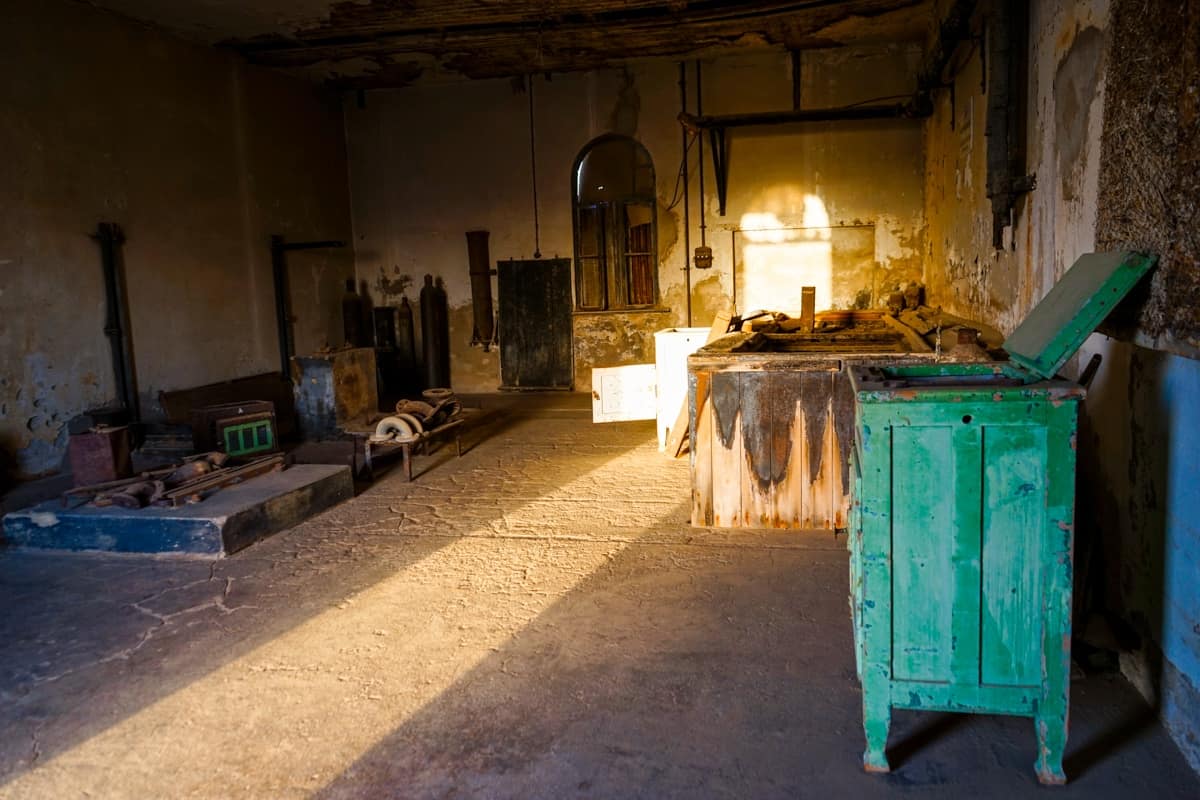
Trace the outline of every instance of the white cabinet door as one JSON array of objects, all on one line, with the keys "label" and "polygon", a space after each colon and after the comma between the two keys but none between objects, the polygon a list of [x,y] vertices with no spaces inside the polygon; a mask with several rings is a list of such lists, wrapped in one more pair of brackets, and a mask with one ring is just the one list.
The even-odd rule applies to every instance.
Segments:
[{"label": "white cabinet door", "polygon": [[609,368],[596,368],[592,370],[593,423],[638,420],[656,419],[656,370],[654,364],[640,364]]}]

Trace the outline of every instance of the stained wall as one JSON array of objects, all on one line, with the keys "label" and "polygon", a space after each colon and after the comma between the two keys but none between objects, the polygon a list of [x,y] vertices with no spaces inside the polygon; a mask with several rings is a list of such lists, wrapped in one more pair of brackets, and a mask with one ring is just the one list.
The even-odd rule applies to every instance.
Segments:
[{"label": "stained wall", "polygon": [[[99,249],[88,236],[101,220],[120,224],[128,238],[124,253],[134,357],[143,409],[153,418],[159,392],[278,369],[269,237],[351,240],[341,108],[335,99],[301,81],[246,65],[234,55],[183,42],[80,3],[48,0],[5,12],[0,32],[0,106],[5,110],[0,138],[0,310],[0,447],[11,471],[27,476],[58,468],[65,450],[67,421],[84,410],[115,401]],[[301,353],[340,339],[340,293],[353,268],[348,250],[294,255],[291,265],[296,342]]]},{"label": "stained wall", "polygon": [[[984,66],[977,48],[958,55],[953,92],[938,92],[934,117],[926,124],[926,268],[933,294],[956,312],[982,319],[1009,334],[1081,253],[1098,249],[1141,248],[1172,257],[1162,227],[1174,220],[1174,213],[1138,213],[1152,180],[1130,180],[1131,160],[1112,147],[1115,133],[1127,145],[1141,141],[1134,132],[1162,128],[1121,98],[1146,97],[1146,87],[1133,86],[1131,69],[1113,61],[1113,41],[1119,38],[1144,57],[1135,43],[1146,39],[1115,27],[1137,19],[1157,19],[1162,7],[1139,0],[1034,0],[1031,4],[1026,171],[1036,176],[1036,188],[1017,203],[1002,251],[992,249],[990,201],[986,198]],[[1126,650],[1121,667],[1155,706],[1191,762],[1200,769],[1200,599],[1194,576],[1200,573],[1200,492],[1196,447],[1200,425],[1192,408],[1200,382],[1200,362],[1140,345],[1161,343],[1161,338],[1109,327],[1119,338],[1094,333],[1065,371],[1072,376],[1096,353],[1104,359],[1085,404],[1078,450],[1080,482],[1077,515],[1076,586],[1087,606],[1107,617]],[[1173,149],[1154,156],[1167,162],[1154,179],[1187,172]],[[1152,86],[1182,83],[1153,77]],[[1175,110],[1161,107],[1159,112],[1174,121]],[[1180,60],[1167,58],[1150,71]],[[1144,290],[1133,304],[1146,303]],[[1184,19],[1171,24],[1182,31]]]},{"label": "stained wall", "polygon": [[[633,136],[647,148],[654,162],[657,181],[660,309],[633,313],[575,314],[573,324],[575,389],[589,391],[591,368],[653,361],[653,331],[688,324],[688,297],[692,306],[692,324],[705,326],[734,287],[733,270],[739,248],[734,232],[747,220],[769,219],[775,227],[803,226],[806,195],[820,199],[827,237],[853,243],[846,273],[838,275],[838,304],[850,305],[864,288],[873,304],[885,284],[923,279],[924,216],[920,122],[908,120],[737,129],[730,134],[727,214],[719,215],[711,158],[706,150],[705,235],[716,256],[712,270],[686,273],[682,195],[679,68],[676,62],[655,59],[607,71],[533,77],[534,124],[540,239],[535,243],[528,93],[522,81],[437,82],[346,97],[358,277],[370,287],[372,303],[395,302],[401,275],[415,282],[406,295],[414,302],[424,273],[443,278],[450,306],[452,382],[459,391],[495,391],[500,383],[498,354],[469,346],[472,331],[465,231],[489,230],[491,260],[532,258],[537,245],[544,257],[573,257],[570,172],[577,154],[594,137],[611,132]],[[920,48],[898,45],[806,52],[801,65],[801,103],[808,108],[853,104],[912,92]],[[786,53],[772,51],[707,59],[702,62],[703,112],[709,115],[792,108],[792,69]],[[700,244],[698,151],[690,154],[690,245]],[[688,63],[689,109],[696,110],[695,64]]]}]

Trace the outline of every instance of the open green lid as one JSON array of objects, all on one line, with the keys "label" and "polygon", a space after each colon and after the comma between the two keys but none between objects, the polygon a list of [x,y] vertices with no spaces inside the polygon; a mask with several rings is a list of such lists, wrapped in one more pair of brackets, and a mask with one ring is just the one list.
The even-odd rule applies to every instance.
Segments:
[{"label": "open green lid", "polygon": [[1066,362],[1155,263],[1157,256],[1134,252],[1102,252],[1082,255],[1037,305],[1003,344],[1013,361],[1045,378],[1053,378]]}]

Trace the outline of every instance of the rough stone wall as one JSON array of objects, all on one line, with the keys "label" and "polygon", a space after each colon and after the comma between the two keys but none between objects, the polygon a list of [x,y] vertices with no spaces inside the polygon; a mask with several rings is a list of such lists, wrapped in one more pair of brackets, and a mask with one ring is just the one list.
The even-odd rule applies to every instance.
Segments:
[{"label": "rough stone wall", "polygon": [[[1010,333],[1080,254],[1097,249],[1140,246],[1180,260],[1198,250],[1187,236],[1175,237],[1186,184],[1196,173],[1178,123],[1188,108],[1176,93],[1188,63],[1180,37],[1195,23],[1195,4],[1100,1],[1035,0],[1031,3],[1028,144],[1028,170],[1037,175],[1037,188],[1018,203],[1004,251],[992,250],[984,155],[984,105],[980,53],[960,53],[953,105],[948,92],[939,93],[935,114],[926,127],[926,255],[931,293],[957,312],[977,317]],[[1200,768],[1200,598],[1194,578],[1200,568],[1200,498],[1192,489],[1200,479],[1194,398],[1200,390],[1200,362],[1094,334],[1066,372],[1071,374],[1096,353],[1105,359],[1085,404],[1079,446],[1079,492],[1077,510],[1077,591],[1089,593],[1088,602],[1124,619],[1144,640],[1141,650],[1123,659],[1123,669],[1153,701],[1192,763]],[[1178,320],[1196,311],[1182,274],[1176,272]],[[1145,291],[1132,304],[1144,322],[1156,303]],[[1148,342],[1167,328],[1144,327],[1134,341]],[[1168,6],[1181,14],[1186,5],[1192,17],[1166,21],[1162,15]],[[1140,31],[1145,25],[1162,27],[1157,33]],[[1165,286],[1160,274],[1153,291]]]},{"label": "rough stone wall", "polygon": [[1123,667],[1157,707],[1191,764],[1200,771],[1200,586],[1195,577],[1200,574],[1200,494],[1200,431],[1195,400],[1200,392],[1200,222],[1200,12],[1200,2],[1113,0],[1099,202],[1096,244],[1103,249],[1141,249],[1160,254],[1160,265],[1113,330],[1131,343],[1110,343],[1106,354],[1126,375],[1122,385],[1112,384],[1109,406],[1097,410],[1097,494],[1104,518],[1115,521],[1115,536],[1106,537],[1103,551],[1109,602],[1120,610],[1144,642],[1139,652],[1123,660]]},{"label": "rough stone wall", "polygon": [[[364,108],[351,96],[346,101],[358,275],[371,287],[373,303],[398,301],[394,289],[397,276],[441,275],[446,285],[451,311],[452,382],[459,391],[494,391],[499,385],[498,353],[471,348],[470,303],[465,231],[489,229],[491,260],[532,257],[534,248],[527,94],[511,80],[423,85],[366,93]],[[731,130],[728,207],[725,217],[719,216],[710,153],[706,148],[706,217],[716,263],[712,271],[691,273],[692,324],[706,326],[732,288],[733,232],[747,213],[773,213],[782,225],[800,224],[803,205],[794,199],[810,193],[821,197],[832,225],[873,225],[874,257],[856,263],[862,272],[844,279],[847,286],[922,278],[923,222],[920,122],[888,121]],[[572,257],[570,170],[579,151],[594,137],[610,131],[634,136],[651,152],[657,180],[660,312],[575,316],[575,389],[590,390],[590,367],[652,362],[654,330],[688,324],[682,206],[676,191],[681,162],[678,67],[674,61],[644,61],[615,70],[534,78],[538,189],[543,256]],[[856,103],[912,91],[919,51],[906,46],[807,52],[802,66],[802,103],[811,108]],[[719,114],[791,108],[791,68],[786,54],[769,52],[704,61],[704,113]],[[691,247],[699,245],[698,163],[694,149],[691,158]],[[690,106],[695,107],[695,65],[688,63]]]},{"label": "rough stone wall", "polygon": [[[157,393],[278,368],[268,240],[273,232],[292,238],[350,238],[340,107],[309,86],[268,71],[244,66],[236,56],[181,42],[80,3],[46,0],[6,14],[0,30],[0,106],[5,110],[0,138],[0,320],[0,448],[17,474],[30,475],[58,468],[65,447],[67,420],[86,409],[114,401],[116,394],[104,324],[104,290],[98,246],[87,237],[101,220],[120,223],[128,239],[124,252],[134,355],[143,408],[154,414]],[[294,256],[292,278],[297,344],[303,353],[340,333],[340,282],[351,274],[349,251]]]},{"label": "rough stone wall", "polygon": [[1137,329],[1123,332],[1140,344],[1200,358],[1200,43],[1200,3],[1183,0],[1114,0],[1110,73],[1121,78],[1113,82],[1105,113],[1100,200],[1099,239],[1104,247],[1130,247],[1159,253],[1161,260],[1135,317],[1124,321]]}]

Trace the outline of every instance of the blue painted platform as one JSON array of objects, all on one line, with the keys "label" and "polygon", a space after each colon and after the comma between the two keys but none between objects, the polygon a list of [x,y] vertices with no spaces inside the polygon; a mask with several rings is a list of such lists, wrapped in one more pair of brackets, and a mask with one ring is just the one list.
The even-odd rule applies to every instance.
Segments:
[{"label": "blue painted platform", "polygon": [[350,469],[342,465],[302,465],[256,477],[238,485],[227,487],[199,503],[174,508],[152,507],[134,510],[112,506],[100,508],[87,505],[66,509],[58,499],[8,514],[3,518],[3,542],[13,546],[49,549],[196,555],[220,559],[354,496]]}]

